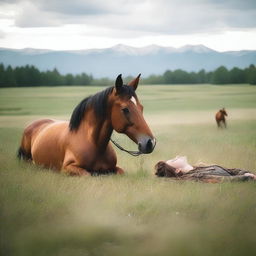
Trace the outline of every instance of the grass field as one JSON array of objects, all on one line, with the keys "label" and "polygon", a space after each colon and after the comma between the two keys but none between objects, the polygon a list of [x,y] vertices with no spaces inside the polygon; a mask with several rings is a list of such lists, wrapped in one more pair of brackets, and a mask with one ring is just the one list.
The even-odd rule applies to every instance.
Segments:
[{"label": "grass field", "polygon": [[[60,119],[68,119],[75,105],[83,98],[102,89],[101,87],[73,87],[0,89],[0,232],[0,255],[36,256],[135,255],[256,255],[256,182],[240,183],[207,184],[192,182],[178,182],[154,177],[154,165],[160,160],[166,160],[179,155],[186,155],[192,165],[200,162],[211,163],[250,170],[256,173],[256,87],[245,85],[233,86],[196,85],[192,86],[141,86],[137,93],[145,108],[145,116],[157,139],[157,147],[153,153],[135,158],[117,150],[118,164],[126,170],[126,175],[120,176],[85,177],[81,178],[64,176],[17,160],[15,155],[19,144],[23,128],[32,120],[44,117]],[[218,130],[215,123],[214,114],[220,107],[226,107],[228,114],[228,130]],[[117,134],[113,136],[123,145],[131,149],[137,149],[126,137]]]}]

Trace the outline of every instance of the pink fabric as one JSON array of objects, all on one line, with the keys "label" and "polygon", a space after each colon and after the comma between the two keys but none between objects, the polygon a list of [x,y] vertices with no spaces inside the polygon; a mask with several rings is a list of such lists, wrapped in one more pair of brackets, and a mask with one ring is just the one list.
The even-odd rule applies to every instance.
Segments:
[{"label": "pink fabric", "polygon": [[167,164],[175,168],[176,168],[177,171],[180,171],[187,172],[193,169],[193,168],[187,161],[187,157],[185,156],[176,156],[176,158],[172,159],[166,161]]}]

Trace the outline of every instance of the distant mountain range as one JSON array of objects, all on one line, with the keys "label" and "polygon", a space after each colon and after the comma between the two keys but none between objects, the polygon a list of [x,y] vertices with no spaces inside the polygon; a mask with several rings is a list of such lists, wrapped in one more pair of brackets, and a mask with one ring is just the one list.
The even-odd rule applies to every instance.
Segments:
[{"label": "distant mountain range", "polygon": [[76,74],[84,72],[98,78],[101,77],[108,77],[112,78],[121,73],[125,76],[132,75],[134,76],[140,73],[145,77],[151,74],[161,74],[167,70],[182,69],[188,71],[198,71],[202,69],[209,71],[213,70],[222,65],[228,68],[237,67],[244,68],[252,64],[256,64],[256,51],[247,50],[239,51],[233,51],[219,52],[206,47],[202,45],[188,45],[180,48],[164,47],[156,45],[152,45],[145,47],[139,48],[122,45],[117,45],[112,48],[69,51],[63,51],[43,50],[26,48],[21,50],[4,48],[0,48],[0,63],[7,65],[15,66],[34,65],[42,71],[51,70],[56,67],[62,74],[71,73]]}]

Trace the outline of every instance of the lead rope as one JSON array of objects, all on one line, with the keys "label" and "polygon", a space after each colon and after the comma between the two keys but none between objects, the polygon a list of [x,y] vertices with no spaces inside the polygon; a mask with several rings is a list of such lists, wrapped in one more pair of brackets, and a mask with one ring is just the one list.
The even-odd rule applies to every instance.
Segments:
[{"label": "lead rope", "polygon": [[125,149],[116,142],[111,138],[110,137],[110,141],[118,148],[123,151],[128,153],[129,154],[133,156],[138,156],[142,154],[144,154],[138,151],[130,151]]}]

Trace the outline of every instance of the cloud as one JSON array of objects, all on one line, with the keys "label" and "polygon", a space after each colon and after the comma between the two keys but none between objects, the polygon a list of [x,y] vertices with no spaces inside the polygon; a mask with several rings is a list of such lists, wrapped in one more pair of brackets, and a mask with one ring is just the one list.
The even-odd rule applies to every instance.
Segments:
[{"label": "cloud", "polygon": [[6,4],[17,3],[21,1],[19,0],[0,0],[0,4]]},{"label": "cloud", "polygon": [[256,8],[256,4],[255,0],[209,0],[207,2],[213,3],[220,7],[220,8],[227,9],[245,10],[249,10],[254,9]]},{"label": "cloud", "polygon": [[6,35],[6,33],[0,30],[0,39],[3,39]]},{"label": "cloud", "polygon": [[155,3],[154,10],[155,12],[161,14],[157,16],[159,25],[156,23],[151,26],[155,30],[161,31],[167,34],[183,34],[204,33],[221,32],[229,29],[242,28],[252,28],[256,26],[256,19],[254,18],[256,14],[256,8],[252,8],[256,5],[253,2],[244,6],[242,10],[240,7],[240,1],[231,1],[235,4],[233,6],[230,1],[204,1],[200,0],[194,1],[175,1],[159,0],[157,5]]},{"label": "cloud", "polygon": [[42,0],[15,0],[7,1],[0,0],[0,4],[10,4],[15,5],[18,10],[15,16],[15,24],[19,27],[41,27],[62,26],[68,24],[82,24],[93,27],[100,33],[123,37],[127,35],[136,37],[142,34],[154,35],[154,34],[177,35],[204,33],[217,33],[228,30],[243,29],[250,29],[256,27],[256,0],[250,0],[245,1],[241,0],[171,0],[143,0],[139,1],[135,0],[89,0],[75,0],[71,1],[55,0],[48,1]]},{"label": "cloud", "polygon": [[43,12],[39,9],[31,2],[27,2],[22,3],[22,8],[19,9],[15,18],[15,25],[19,27],[53,27],[62,25],[62,23],[60,19],[53,14],[49,12]]},{"label": "cloud", "polygon": [[112,12],[111,5],[107,3],[109,2],[107,1],[101,1],[97,0],[91,1],[84,1],[80,0],[66,1],[55,0],[49,1],[42,1],[38,0],[35,2],[38,7],[44,11],[48,11],[67,15],[100,15]]}]

